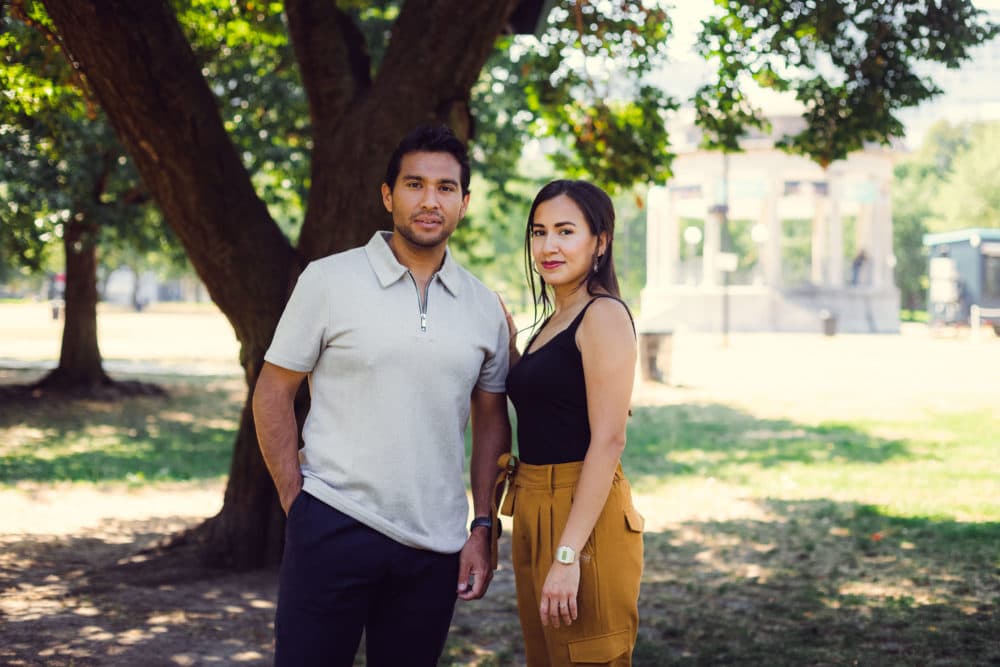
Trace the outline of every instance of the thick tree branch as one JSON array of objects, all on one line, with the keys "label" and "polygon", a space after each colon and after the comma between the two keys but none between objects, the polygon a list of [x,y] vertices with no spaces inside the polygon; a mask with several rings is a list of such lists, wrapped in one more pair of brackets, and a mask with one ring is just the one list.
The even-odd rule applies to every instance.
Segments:
[{"label": "thick tree branch", "polygon": [[162,0],[135,2],[128,0],[45,0],[45,5],[75,66],[82,70],[106,113],[133,158],[141,176],[183,244],[193,264],[213,298],[232,323],[245,348],[245,360],[257,355],[277,320],[286,297],[289,276],[295,269],[294,253],[251,186],[250,178],[222,124],[216,102],[201,74],[199,66],[168,4]]},{"label": "thick tree branch", "polygon": [[370,63],[363,35],[348,15],[341,11],[330,0],[288,0],[285,7],[296,58],[299,63],[301,77],[308,96],[313,127],[325,133],[336,126],[359,92],[366,90],[370,82]]},{"label": "thick tree branch", "polygon": [[405,132],[421,122],[447,122],[466,140],[471,130],[468,108],[468,95],[517,1],[469,2],[465,0],[407,0],[394,26],[388,50],[369,92],[357,99],[349,114],[336,127],[314,128],[314,149],[312,159],[312,185],[307,216],[299,239],[299,251],[310,259],[365,242],[375,230],[390,225],[377,194],[388,155]]},{"label": "thick tree branch", "polygon": [[468,92],[478,76],[518,0],[497,0],[493,2],[468,2],[464,0],[407,0],[394,26],[386,54],[376,82],[377,96],[392,92],[405,104],[431,96],[437,99],[436,110],[444,100],[467,100]]},{"label": "thick tree branch", "polygon": [[51,46],[55,48],[70,63],[70,74],[74,85],[80,93],[84,101],[88,118],[93,119],[97,117],[98,112],[96,100],[85,78],[75,66],[57,34],[44,25],[31,18],[24,6],[24,0],[13,0],[10,5],[11,16],[40,33]]}]

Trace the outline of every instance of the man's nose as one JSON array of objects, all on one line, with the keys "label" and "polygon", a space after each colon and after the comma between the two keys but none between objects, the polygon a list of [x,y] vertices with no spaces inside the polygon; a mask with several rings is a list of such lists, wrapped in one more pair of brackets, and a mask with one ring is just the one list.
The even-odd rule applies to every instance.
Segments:
[{"label": "man's nose", "polygon": [[421,207],[427,209],[435,209],[440,207],[440,203],[438,199],[438,194],[434,188],[425,188],[420,203]]}]

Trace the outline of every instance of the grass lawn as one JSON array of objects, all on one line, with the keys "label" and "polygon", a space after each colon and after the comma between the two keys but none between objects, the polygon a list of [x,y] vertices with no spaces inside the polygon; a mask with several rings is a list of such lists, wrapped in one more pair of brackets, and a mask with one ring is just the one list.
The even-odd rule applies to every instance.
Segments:
[{"label": "grass lawn", "polygon": [[806,425],[784,420],[762,420],[722,405],[641,408],[633,418],[625,463],[640,495],[666,495],[683,503],[683,497],[753,504],[758,513],[747,519],[680,521],[647,535],[646,574],[642,597],[644,623],[635,660],[642,665],[705,664],[804,665],[986,665],[1000,662],[997,613],[1000,600],[1000,496],[997,422],[990,412],[917,416],[903,423],[867,421]]},{"label": "grass lawn", "polygon": [[[866,420],[810,423],[760,417],[717,402],[639,407],[632,418],[624,464],[649,524],[641,604],[642,624],[635,665],[1000,665],[1000,490],[997,422],[988,410],[956,414],[920,413],[905,421]],[[165,383],[167,398],[141,397],[115,403],[88,402],[0,404],[0,487],[9,489],[54,484],[144,487],[225,477],[245,390],[239,377],[144,378]],[[497,593],[474,606],[460,606],[446,651],[446,665],[518,665],[521,645],[507,569],[497,574]]]},{"label": "grass lawn", "polygon": [[239,379],[202,377],[137,377],[133,379],[163,384],[169,394],[166,398],[138,397],[118,402],[53,400],[6,405],[0,404],[0,484],[67,482],[122,483],[138,485],[154,482],[172,482],[224,477],[228,472],[233,443],[246,388]]}]

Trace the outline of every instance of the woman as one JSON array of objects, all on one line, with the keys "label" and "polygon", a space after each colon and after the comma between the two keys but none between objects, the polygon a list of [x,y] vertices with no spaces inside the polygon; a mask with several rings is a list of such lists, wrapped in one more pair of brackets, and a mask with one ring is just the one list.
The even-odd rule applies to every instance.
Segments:
[{"label": "woman", "polygon": [[586,664],[630,665],[638,624],[637,600],[642,569],[642,518],[632,505],[630,488],[619,463],[624,446],[636,355],[635,332],[630,313],[620,298],[612,257],[614,210],[610,197],[594,185],[581,181],[558,180],[548,184],[538,194],[528,215],[525,262],[538,274],[538,286],[532,281],[532,290],[547,316],[509,372],[507,389],[518,415],[519,461],[511,488],[514,521],[512,547],[519,611],[529,666]]}]

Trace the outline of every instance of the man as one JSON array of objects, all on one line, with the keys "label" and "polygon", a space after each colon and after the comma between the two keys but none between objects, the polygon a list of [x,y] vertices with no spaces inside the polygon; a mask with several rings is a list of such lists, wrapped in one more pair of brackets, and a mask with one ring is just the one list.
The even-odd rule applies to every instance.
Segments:
[{"label": "man", "polygon": [[[277,666],[351,665],[364,629],[367,665],[433,667],[441,655],[457,596],[465,601],[482,597],[489,583],[489,514],[496,459],[511,446],[505,393],[509,332],[499,298],[453,260],[446,243],[469,205],[469,164],[464,145],[445,127],[419,127],[404,138],[391,157],[381,189],[383,203],[392,216],[393,232],[377,232],[367,245],[312,262],[301,275],[278,326],[254,392],[253,409],[261,449],[288,518],[275,624]],[[465,426],[472,414],[473,451],[470,469],[475,520],[466,534],[467,503],[463,479]],[[300,453],[293,404],[299,384],[308,376],[312,403],[303,429]]]}]

